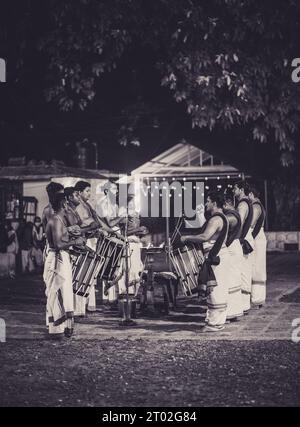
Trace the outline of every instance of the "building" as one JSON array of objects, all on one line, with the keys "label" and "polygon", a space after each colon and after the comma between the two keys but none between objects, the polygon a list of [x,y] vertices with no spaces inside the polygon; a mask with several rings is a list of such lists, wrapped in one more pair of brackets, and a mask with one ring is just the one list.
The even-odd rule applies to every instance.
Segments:
[{"label": "building", "polygon": [[23,217],[26,221],[32,221],[35,215],[41,216],[44,208],[48,203],[48,199],[46,191],[46,186],[52,181],[58,182],[65,186],[72,186],[79,180],[85,180],[91,183],[92,194],[91,198],[92,204],[102,190],[101,189],[104,182],[109,178],[115,176],[108,171],[103,171],[82,169],[65,166],[62,162],[55,161],[50,164],[43,162],[37,164],[31,163],[25,164],[24,160],[15,166],[11,161],[9,166],[0,167],[0,216],[2,219],[7,218],[11,219],[15,222],[19,222]]}]

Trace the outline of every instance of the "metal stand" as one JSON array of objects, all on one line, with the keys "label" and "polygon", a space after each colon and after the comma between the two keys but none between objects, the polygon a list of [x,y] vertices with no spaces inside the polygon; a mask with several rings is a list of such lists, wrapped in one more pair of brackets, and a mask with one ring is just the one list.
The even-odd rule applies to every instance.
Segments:
[{"label": "metal stand", "polygon": [[136,322],[131,319],[131,310],[132,302],[129,295],[129,265],[128,261],[130,256],[129,251],[129,245],[127,232],[128,224],[128,215],[127,218],[125,228],[125,243],[126,241],[125,248],[125,277],[126,297],[123,301],[123,319],[119,322],[119,326],[124,327],[131,327],[136,325]]}]

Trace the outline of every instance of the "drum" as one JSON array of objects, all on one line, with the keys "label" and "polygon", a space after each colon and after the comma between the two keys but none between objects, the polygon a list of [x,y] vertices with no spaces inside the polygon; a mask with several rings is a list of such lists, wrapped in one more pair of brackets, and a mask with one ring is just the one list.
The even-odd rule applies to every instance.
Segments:
[{"label": "drum", "polygon": [[72,266],[72,271],[73,293],[80,296],[87,297],[89,296],[90,288],[94,281],[97,277],[101,268],[101,258],[91,249],[86,246],[84,252],[74,250],[70,251]]},{"label": "drum", "polygon": [[189,244],[172,250],[170,254],[173,265],[176,272],[179,277],[183,292],[185,296],[192,296],[198,292],[198,276],[202,266],[204,262],[204,256],[202,250],[198,247],[192,244]]},{"label": "drum", "polygon": [[100,265],[101,265],[98,277],[101,279],[109,281],[113,280],[120,267],[124,248],[125,246],[125,242],[115,237],[109,237],[102,235],[98,238],[96,250],[97,255],[100,259]]}]

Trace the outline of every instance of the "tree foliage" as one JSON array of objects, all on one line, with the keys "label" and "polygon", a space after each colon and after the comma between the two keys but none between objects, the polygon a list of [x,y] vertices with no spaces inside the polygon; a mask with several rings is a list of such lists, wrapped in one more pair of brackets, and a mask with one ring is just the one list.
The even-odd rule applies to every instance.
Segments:
[{"label": "tree foliage", "polygon": [[77,108],[83,110],[94,100],[97,90],[97,82],[104,74],[117,68],[120,60],[125,53],[137,45],[154,53],[154,59],[161,74],[161,84],[170,89],[176,101],[185,105],[194,127],[213,129],[217,127],[228,128],[243,126],[251,131],[253,139],[262,142],[276,142],[282,152],[282,165],[289,165],[292,161],[292,152],[295,148],[295,134],[299,128],[300,86],[291,81],[291,63],[293,58],[299,56],[297,45],[299,34],[300,3],[296,0],[212,0],[208,1],[190,0],[157,0],[150,2],[146,0],[63,0],[49,0],[50,25],[48,31],[39,39],[39,48],[48,60],[47,100],[57,103],[61,110],[68,111]]}]

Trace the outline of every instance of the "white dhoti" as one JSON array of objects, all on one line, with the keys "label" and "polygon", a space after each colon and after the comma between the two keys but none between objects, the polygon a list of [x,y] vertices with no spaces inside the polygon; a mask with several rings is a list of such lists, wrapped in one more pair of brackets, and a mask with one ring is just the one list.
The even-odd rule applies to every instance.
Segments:
[{"label": "white dhoti", "polygon": [[63,251],[55,252],[50,250],[47,255],[44,267],[44,273],[43,277],[46,285],[47,304],[46,308],[47,314],[47,323],[49,327],[49,333],[52,334],[63,333],[66,328],[71,328],[72,326],[74,308],[73,301],[72,276],[72,271],[69,253]]},{"label": "white dhoti", "polygon": [[208,326],[221,327],[225,324],[226,320],[227,309],[228,293],[228,289],[230,285],[230,269],[228,268],[230,264],[230,255],[227,247],[225,246],[221,248],[221,249],[218,255],[220,259],[220,263],[216,266],[212,265],[212,267],[216,280],[217,284],[207,298],[207,310],[206,319]]},{"label": "white dhoti", "polygon": [[[141,250],[142,244],[139,242],[129,242],[129,251],[130,257],[128,260],[129,280],[129,284],[128,291],[130,295],[137,295],[140,284],[140,274],[143,269],[143,264],[141,260]],[[119,295],[123,295],[126,294],[126,280],[125,261],[124,257],[122,261],[121,268],[123,273],[118,283]]]},{"label": "white dhoti", "polygon": [[229,274],[230,278],[230,282],[228,290],[227,320],[233,319],[239,317],[243,315],[243,310],[242,287],[242,274],[241,270],[243,262],[243,253],[241,245],[239,240],[236,238],[228,248],[230,255],[230,270]]},{"label": "white dhoti", "polygon": [[[242,293],[243,307],[243,311],[247,313],[251,307],[251,302],[250,304],[251,298],[252,277],[253,263],[253,256],[254,252],[253,251],[247,255],[243,255],[242,274]],[[245,238],[254,250],[254,240],[252,234],[254,228],[250,228]]]},{"label": "white dhoti", "polygon": [[254,240],[253,266],[252,277],[251,300],[252,305],[255,306],[264,305],[266,298],[266,251],[267,243],[263,227],[261,228],[258,234]]}]

